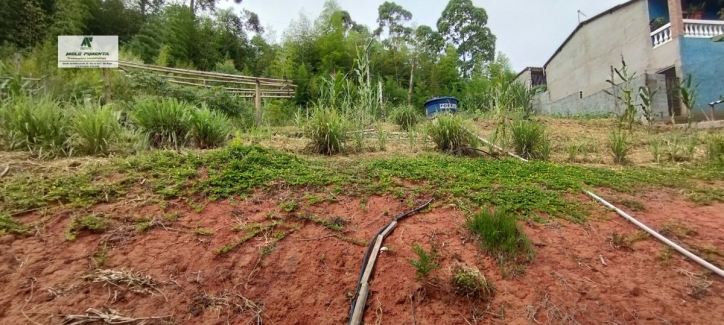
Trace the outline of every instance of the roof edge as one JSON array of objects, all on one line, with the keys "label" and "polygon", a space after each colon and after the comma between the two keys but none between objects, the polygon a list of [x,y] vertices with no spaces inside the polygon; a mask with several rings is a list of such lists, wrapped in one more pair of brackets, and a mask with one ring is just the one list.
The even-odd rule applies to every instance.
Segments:
[{"label": "roof edge", "polygon": [[570,35],[566,39],[558,48],[554,53],[543,66],[545,70],[550,63],[561,51],[579,30],[584,26],[595,21],[599,18],[612,13],[618,10],[641,0],[631,0],[624,3],[615,6],[598,14],[591,18],[584,21],[580,22]]}]

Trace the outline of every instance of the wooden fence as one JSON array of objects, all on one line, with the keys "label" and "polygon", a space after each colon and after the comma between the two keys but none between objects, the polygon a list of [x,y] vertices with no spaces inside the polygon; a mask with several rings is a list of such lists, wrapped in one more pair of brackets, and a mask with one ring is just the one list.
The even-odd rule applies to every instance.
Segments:
[{"label": "wooden fence", "polygon": [[[240,98],[253,98],[255,104],[257,121],[261,118],[261,98],[282,99],[294,98],[296,86],[290,80],[255,77],[246,76],[214,72],[210,72],[158,66],[135,63],[124,61],[119,61],[119,69],[126,71],[130,71],[139,70],[158,74],[171,83],[187,86],[198,87],[219,87]],[[109,76],[108,72],[104,71],[104,76]]]}]

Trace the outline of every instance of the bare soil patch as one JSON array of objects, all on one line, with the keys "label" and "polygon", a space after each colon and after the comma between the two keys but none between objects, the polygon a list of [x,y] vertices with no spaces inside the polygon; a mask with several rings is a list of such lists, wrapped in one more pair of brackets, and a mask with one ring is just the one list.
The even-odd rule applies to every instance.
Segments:
[{"label": "bare soil patch", "polygon": [[[170,320],[176,324],[243,324],[261,319],[267,324],[345,324],[367,240],[397,214],[410,210],[408,201],[386,196],[364,200],[342,197],[308,206],[302,203],[290,213],[279,207],[296,193],[267,194],[210,203],[200,214],[181,201],[168,202],[166,212],[152,205],[135,214],[159,215],[180,212],[179,218],[139,233],[124,216],[133,212],[107,205],[95,207],[113,217],[113,228],[100,235],[84,231],[72,242],[63,236],[70,219],[66,212],[48,218],[44,228],[34,236],[18,238],[8,235],[0,238],[0,285],[4,294],[0,296],[0,324],[61,324],[65,316],[84,314],[89,308],[98,311],[110,309],[128,318],[168,317],[148,320],[161,324]],[[383,245],[388,249],[378,258],[365,317],[365,324],[413,324],[413,303],[416,324],[717,324],[724,313],[724,282],[676,253],[666,254],[664,245],[650,237],[633,242],[628,249],[616,248],[611,239],[614,233],[629,237],[640,230],[608,210],[598,209],[589,224],[579,225],[553,219],[546,224],[526,223],[521,225],[535,246],[536,256],[520,277],[504,277],[494,260],[482,253],[465,227],[463,214],[453,205],[436,203],[430,210],[404,219]],[[689,246],[709,248],[710,259],[721,264],[724,260],[714,252],[724,250],[724,242],[717,230],[724,228],[724,204],[697,206],[684,200],[679,194],[658,191],[632,198],[641,202],[644,210],[631,212],[643,222],[658,230],[675,223],[692,229],[679,240]],[[495,284],[497,295],[488,301],[456,296],[450,282],[452,266],[462,264],[476,267]],[[408,260],[415,257],[411,246],[438,247],[440,265],[429,284],[420,284]],[[96,270],[129,270],[145,281],[141,291],[122,283],[93,282],[85,278]],[[215,250],[238,240],[244,234],[231,228],[276,221],[284,223],[252,238],[225,254],[217,254]],[[344,220],[343,230],[338,232],[302,216],[307,215],[322,220]],[[98,255],[105,248],[103,265],[98,266]],[[275,241],[275,233],[286,232],[283,238]]]}]

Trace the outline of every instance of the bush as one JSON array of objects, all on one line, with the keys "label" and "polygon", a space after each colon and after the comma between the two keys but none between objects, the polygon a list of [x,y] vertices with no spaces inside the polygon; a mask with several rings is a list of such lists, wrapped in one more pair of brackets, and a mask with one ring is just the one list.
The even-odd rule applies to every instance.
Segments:
[{"label": "bush", "polygon": [[512,260],[514,263],[522,255],[528,259],[532,257],[532,250],[526,235],[522,232],[518,226],[515,218],[508,216],[504,210],[498,209],[491,211],[484,209],[467,220],[467,225],[471,232],[478,234],[481,248],[489,253],[500,263]]},{"label": "bush", "polygon": [[632,146],[627,131],[623,129],[615,129],[611,131],[609,142],[609,148],[613,157],[615,162],[619,164],[623,164],[626,160],[626,157]]},{"label": "bush", "polygon": [[458,264],[453,269],[452,284],[455,289],[456,294],[458,294],[469,297],[488,299],[495,295],[495,288],[492,282],[486,279],[484,275],[475,267],[462,266]]},{"label": "bush", "polygon": [[170,145],[175,148],[185,145],[191,128],[190,117],[190,111],[196,108],[188,104],[174,99],[163,99],[159,101],[155,101],[150,99],[144,99],[135,102],[133,106],[132,118],[133,122],[144,134],[149,144],[154,147],[165,147]]},{"label": "bush", "polygon": [[401,127],[406,131],[420,122],[424,118],[419,110],[412,106],[407,105],[405,106],[400,106],[396,108],[391,112],[390,117],[393,122]]},{"label": "bush", "polygon": [[345,142],[349,139],[348,133],[349,129],[349,122],[343,116],[332,109],[316,108],[305,127],[305,136],[312,140],[309,147],[313,152],[328,155],[333,155],[343,151]]},{"label": "bush", "polygon": [[218,112],[210,110],[207,106],[203,105],[200,109],[193,111],[191,118],[192,137],[197,146],[203,149],[210,148],[220,147],[227,139],[232,130],[230,123],[226,116]]},{"label": "bush", "polygon": [[27,149],[36,156],[53,156],[61,153],[70,155],[71,151],[69,143],[68,121],[61,108],[59,103],[47,97],[36,98],[30,97],[19,97],[4,103],[0,107],[0,136],[6,149],[11,150]]},{"label": "bush", "polygon": [[121,130],[118,120],[118,115],[107,106],[98,108],[82,106],[75,109],[70,120],[70,131],[73,139],[74,147],[85,153],[94,155],[99,154],[105,155],[109,153],[111,144],[117,141]]},{"label": "bush", "polygon": [[446,113],[440,114],[430,122],[427,129],[427,133],[432,139],[439,151],[453,151],[461,148],[470,147],[478,147],[479,141],[476,136],[472,134],[467,130],[463,119],[459,116]]},{"label": "bush", "polygon": [[550,153],[550,143],[546,133],[545,126],[538,122],[526,120],[520,120],[512,123],[511,130],[514,150],[517,154],[526,159],[539,159],[546,160]]},{"label": "bush", "polygon": [[706,148],[708,158],[711,162],[716,163],[720,163],[718,164],[724,163],[724,136],[718,135],[712,135],[707,139]]},{"label": "bush", "polygon": [[[199,106],[206,105],[211,109],[222,112],[229,116],[241,116],[245,114],[251,116],[253,111],[245,106],[254,105],[248,100],[241,100],[222,88],[218,87],[208,89],[199,90],[193,101],[188,101]],[[188,89],[192,90],[194,88],[182,87]]]}]

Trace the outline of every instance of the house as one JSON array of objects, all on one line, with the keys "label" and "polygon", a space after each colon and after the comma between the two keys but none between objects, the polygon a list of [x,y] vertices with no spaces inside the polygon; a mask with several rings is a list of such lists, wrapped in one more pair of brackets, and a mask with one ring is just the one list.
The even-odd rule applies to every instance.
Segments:
[{"label": "house", "polygon": [[543,67],[527,67],[517,75],[514,82],[518,82],[530,88],[534,88],[546,85],[546,78]]},{"label": "house", "polygon": [[[547,91],[536,95],[533,108],[543,113],[565,115],[620,113],[623,108],[609,93],[613,89],[607,81],[615,68],[620,70],[622,57],[626,62],[629,75],[636,75],[631,81],[631,88],[637,91],[642,85],[657,91],[652,104],[653,111],[658,118],[667,119],[672,116],[677,119],[684,119],[690,113],[697,119],[724,118],[724,105],[711,109],[709,104],[721,98],[724,93],[724,44],[721,40],[724,32],[723,2],[709,0],[702,10],[698,10],[705,1],[699,0],[630,0],[580,23],[546,63],[543,68]],[[696,104],[689,113],[682,103],[678,87],[687,76],[692,76],[697,91]],[[526,69],[518,76],[525,82],[527,75]]]}]

